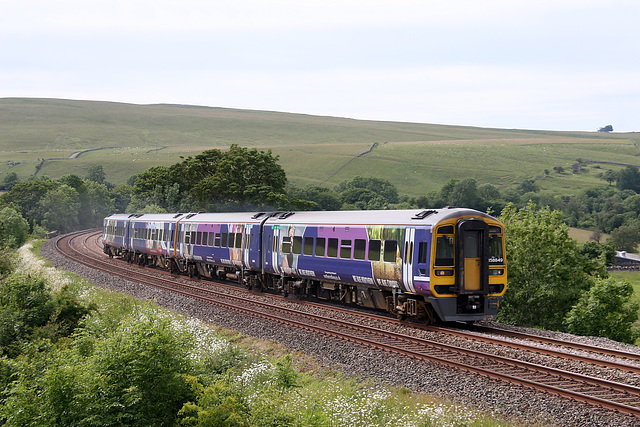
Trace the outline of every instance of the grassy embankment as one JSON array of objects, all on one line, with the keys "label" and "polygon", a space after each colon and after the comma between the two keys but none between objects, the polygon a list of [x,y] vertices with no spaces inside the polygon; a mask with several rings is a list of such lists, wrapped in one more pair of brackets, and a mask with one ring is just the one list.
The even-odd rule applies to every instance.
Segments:
[{"label": "grassy embankment", "polygon": [[[22,180],[33,175],[38,165],[43,163],[39,173],[54,178],[70,173],[84,176],[89,166],[96,163],[103,165],[108,181],[117,184],[125,182],[128,177],[155,165],[169,165],[180,161],[180,156],[192,156],[211,148],[224,149],[231,144],[273,151],[279,158],[291,184],[300,186],[315,185],[331,186],[357,175],[374,176],[392,181],[402,195],[419,196],[440,188],[451,179],[474,178],[481,184],[490,183],[502,188],[527,179],[536,179],[541,191],[570,196],[581,189],[604,183],[597,175],[608,168],[618,169],[622,166],[589,163],[581,172],[571,173],[571,166],[578,158],[629,164],[640,164],[638,148],[629,140],[636,134],[606,134],[594,132],[559,132],[495,129],[411,123],[369,121],[273,112],[165,105],[137,105],[102,102],[7,98],[0,100],[0,162],[7,165],[1,172],[15,171]],[[104,149],[87,152],[74,159],[68,159],[75,152],[97,148]],[[378,144],[369,154],[357,157],[374,144]],[[556,165],[565,168],[565,173],[555,173]],[[8,162],[22,162],[13,166]]]}]

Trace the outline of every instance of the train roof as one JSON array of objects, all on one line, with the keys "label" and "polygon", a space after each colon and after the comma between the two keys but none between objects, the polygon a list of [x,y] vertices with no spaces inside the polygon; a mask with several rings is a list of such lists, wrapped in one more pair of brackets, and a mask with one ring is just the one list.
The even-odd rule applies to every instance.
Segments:
[{"label": "train roof", "polygon": [[302,224],[377,225],[429,225],[436,224],[446,219],[463,216],[496,219],[488,214],[473,209],[448,207],[440,209],[381,210],[337,211],[275,211],[253,212],[207,213],[157,214],[118,214],[110,215],[107,219],[151,221],[175,221],[197,223],[215,222],[220,223],[264,223],[268,225],[287,224]]},{"label": "train roof", "polygon": [[432,225],[449,218],[464,216],[472,216],[486,218],[494,218],[487,214],[473,209],[455,208],[445,208],[442,209],[385,210],[351,211],[311,211],[296,212],[289,216],[283,215],[277,215],[267,220],[265,224],[319,224],[366,225]]}]

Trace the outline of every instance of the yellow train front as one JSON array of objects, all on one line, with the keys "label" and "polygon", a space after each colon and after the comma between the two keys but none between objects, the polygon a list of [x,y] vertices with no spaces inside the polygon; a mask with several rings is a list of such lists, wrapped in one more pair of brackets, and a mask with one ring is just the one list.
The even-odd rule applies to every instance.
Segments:
[{"label": "yellow train front", "polygon": [[507,285],[507,268],[505,252],[504,226],[496,219],[480,212],[460,209],[434,211],[434,222],[431,228],[432,247],[430,264],[429,287],[422,288],[420,293],[425,292],[432,308],[442,321],[462,321],[471,322],[479,320],[493,320],[497,314]]}]

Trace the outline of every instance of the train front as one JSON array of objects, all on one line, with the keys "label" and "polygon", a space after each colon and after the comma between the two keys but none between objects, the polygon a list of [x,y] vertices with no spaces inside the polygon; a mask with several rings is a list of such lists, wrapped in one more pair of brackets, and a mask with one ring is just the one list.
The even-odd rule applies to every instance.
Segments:
[{"label": "train front", "polygon": [[429,301],[441,320],[471,322],[481,320],[494,320],[497,314],[507,285],[507,268],[505,254],[504,227],[498,220],[488,215],[474,211],[459,212],[433,224],[432,231],[430,290]]}]

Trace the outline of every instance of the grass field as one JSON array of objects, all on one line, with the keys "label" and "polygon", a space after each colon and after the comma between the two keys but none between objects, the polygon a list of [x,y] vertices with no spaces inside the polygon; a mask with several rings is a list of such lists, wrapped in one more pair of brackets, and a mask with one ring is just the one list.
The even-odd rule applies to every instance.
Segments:
[{"label": "grass field", "polygon": [[[610,134],[594,132],[560,132],[494,129],[411,123],[370,121],[274,112],[171,105],[138,105],[88,101],[6,98],[0,100],[0,164],[0,174],[15,170],[21,180],[31,176],[42,162],[39,173],[55,178],[71,172],[83,176],[91,164],[102,164],[109,181],[116,184],[122,183],[130,176],[155,165],[169,165],[180,161],[181,156],[192,156],[211,148],[226,148],[231,144],[271,151],[279,157],[290,183],[300,186],[316,185],[331,186],[358,175],[379,177],[391,181],[403,195],[418,196],[439,188],[453,178],[474,178],[481,184],[490,183],[502,188],[525,179],[535,179],[542,190],[561,195],[571,195],[583,188],[605,183],[597,175],[608,168],[617,169],[623,167],[590,163],[580,173],[571,173],[571,165],[580,159],[640,165],[640,151],[631,141],[637,134]],[[68,158],[75,152],[98,148],[103,150],[86,152],[73,159]],[[552,170],[561,165],[566,171],[560,175]],[[375,143],[375,148],[369,153],[358,157]]]}]

